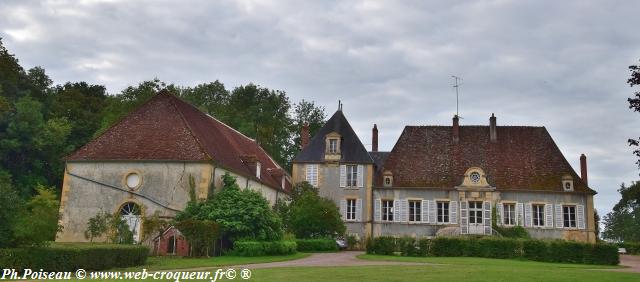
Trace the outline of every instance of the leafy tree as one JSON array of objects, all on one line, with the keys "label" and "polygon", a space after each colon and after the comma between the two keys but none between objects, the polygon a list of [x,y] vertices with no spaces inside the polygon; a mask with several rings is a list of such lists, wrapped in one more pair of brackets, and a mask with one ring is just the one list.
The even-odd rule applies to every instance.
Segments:
[{"label": "leafy tree", "polygon": [[58,232],[62,230],[62,226],[57,223],[60,217],[58,211],[59,207],[59,203],[54,189],[40,185],[37,189],[38,194],[28,201],[26,205],[26,209],[20,217],[14,227],[13,232],[19,245],[34,246],[39,246],[55,239]]},{"label": "leafy tree", "polygon": [[145,227],[141,230],[143,231],[142,236],[142,242],[153,240],[157,237],[161,236],[163,232],[167,230],[170,226],[170,222],[164,219],[160,218],[160,214],[156,211],[153,215],[148,217],[144,217],[142,226]]},{"label": "leafy tree", "polygon": [[346,228],[342,219],[338,208],[333,201],[319,196],[316,188],[306,182],[302,182],[295,185],[292,192],[292,200],[286,208],[280,207],[280,212],[285,211],[284,217],[288,219],[287,225],[288,231],[292,232],[298,238],[314,238],[331,237],[344,234]]},{"label": "leafy tree", "polygon": [[94,238],[98,238],[107,233],[109,229],[109,224],[113,216],[113,215],[106,212],[101,211],[93,217],[88,220],[87,224],[87,228],[84,234],[85,238],[90,240],[92,243]]},{"label": "leafy tree", "polygon": [[18,218],[20,209],[22,208],[22,201],[18,194],[12,186],[9,173],[0,170],[0,222],[3,224],[0,224],[0,249],[13,246],[14,240],[13,230]]},{"label": "leafy tree", "polygon": [[324,125],[326,117],[325,111],[324,107],[318,106],[317,107],[313,101],[302,100],[294,106],[294,112],[293,133],[294,142],[293,151],[298,152],[301,145],[301,137],[300,133],[305,123],[309,125],[309,132],[311,136],[314,136],[317,131]]},{"label": "leafy tree", "polygon": [[614,207],[612,211],[603,218],[604,224],[603,238],[617,241],[640,242],[640,182],[634,182],[629,186],[621,185],[621,187],[618,191],[622,197],[618,203]]},{"label": "leafy tree", "polygon": [[[631,72],[631,76],[627,81],[631,88],[635,86],[640,85],[640,65],[633,65],[628,67]],[[628,98],[629,108],[636,112],[640,112],[640,91],[636,91],[633,98]],[[630,146],[636,147],[640,146],[640,138],[638,139],[627,139]],[[640,148],[636,148],[633,152],[636,156],[640,158],[640,152]],[[640,159],[636,163],[640,169]]]},{"label": "leafy tree", "polygon": [[217,80],[213,82],[198,85],[192,88],[189,87],[181,89],[180,94],[181,97],[193,105],[197,107],[202,111],[211,115],[222,121],[227,120],[227,110],[229,102],[230,93],[226,89],[223,83],[222,83]]},{"label": "leafy tree", "polygon": [[191,249],[191,256],[208,256],[210,253],[210,248],[215,246],[215,242],[220,236],[220,230],[219,225],[212,221],[208,220],[184,219],[176,222],[176,226],[189,242]]},{"label": "leafy tree", "polygon": [[224,236],[231,240],[246,238],[271,241],[281,239],[283,234],[281,221],[271,208],[267,200],[258,192],[248,189],[243,190],[239,188],[234,177],[227,173],[223,177],[223,186],[221,191],[214,195],[212,199],[202,202],[190,202],[185,210],[176,216],[176,221],[182,221],[187,219],[208,220],[215,222],[219,225]]}]

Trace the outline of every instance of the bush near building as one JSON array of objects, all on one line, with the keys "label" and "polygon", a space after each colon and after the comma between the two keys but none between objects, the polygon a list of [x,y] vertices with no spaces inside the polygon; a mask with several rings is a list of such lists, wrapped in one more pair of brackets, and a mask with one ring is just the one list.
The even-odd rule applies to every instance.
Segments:
[{"label": "bush near building", "polygon": [[603,243],[593,244],[559,240],[546,240],[474,237],[442,237],[431,239],[417,239],[409,237],[400,238],[388,237],[377,237],[368,241],[367,250],[368,254],[391,255],[398,253],[404,256],[468,257],[502,258],[523,258],[536,261],[566,263],[617,265],[619,261],[619,256],[616,245]]},{"label": "bush near building", "polygon": [[334,251],[338,251],[337,244],[335,240],[331,238],[321,238],[317,239],[296,239],[297,246],[297,250],[301,252],[315,252]]},{"label": "bush near building", "polygon": [[47,247],[16,248],[6,249],[0,249],[0,264],[3,268],[12,269],[21,272],[25,269],[52,271],[76,271],[77,269],[94,270],[102,270],[119,267],[129,267],[143,265],[146,261],[150,250],[147,247],[138,245],[88,244],[53,244]]},{"label": "bush near building", "polygon": [[252,241],[238,240],[233,243],[233,251],[231,251],[231,255],[244,256],[262,256],[283,255],[287,255],[296,253],[297,245],[295,241],[289,241],[285,240],[277,241]]}]

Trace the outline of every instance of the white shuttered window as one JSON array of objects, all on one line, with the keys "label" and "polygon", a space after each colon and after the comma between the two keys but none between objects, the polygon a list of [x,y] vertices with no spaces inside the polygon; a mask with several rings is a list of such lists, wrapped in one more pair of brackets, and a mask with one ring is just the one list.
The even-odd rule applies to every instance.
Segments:
[{"label": "white shuttered window", "polygon": [[306,178],[305,180],[312,185],[317,187],[318,185],[318,165],[316,164],[307,164],[306,167]]}]

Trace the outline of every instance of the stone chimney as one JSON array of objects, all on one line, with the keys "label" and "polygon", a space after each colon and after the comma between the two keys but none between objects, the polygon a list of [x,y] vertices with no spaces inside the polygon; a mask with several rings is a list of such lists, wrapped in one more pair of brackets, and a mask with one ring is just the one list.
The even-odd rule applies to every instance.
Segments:
[{"label": "stone chimney", "polygon": [[452,134],[454,143],[458,143],[459,141],[459,119],[458,115],[454,115],[453,120]]},{"label": "stone chimney", "polygon": [[587,168],[587,160],[585,155],[581,153],[580,160],[581,178],[583,182],[587,185],[588,185]]},{"label": "stone chimney", "polygon": [[490,118],[490,141],[493,143],[497,142],[497,129],[496,127],[497,119],[493,113],[492,112],[492,116]]},{"label": "stone chimney", "polygon": [[302,128],[301,133],[301,149],[304,150],[308,144],[309,142],[309,124],[306,122],[305,122]]},{"label": "stone chimney", "polygon": [[378,131],[377,126],[375,123],[372,130],[372,150],[373,152],[377,152],[378,150]]}]

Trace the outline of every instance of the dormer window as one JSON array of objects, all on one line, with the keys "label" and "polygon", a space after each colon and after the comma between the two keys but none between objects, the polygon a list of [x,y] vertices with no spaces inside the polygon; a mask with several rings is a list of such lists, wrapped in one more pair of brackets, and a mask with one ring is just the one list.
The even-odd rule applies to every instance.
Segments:
[{"label": "dormer window", "polygon": [[261,164],[258,160],[258,162],[256,162],[256,176],[259,180],[260,179],[261,173]]},{"label": "dormer window", "polygon": [[574,186],[573,179],[570,175],[564,175],[562,179],[563,190],[566,191],[572,191],[574,190]]},{"label": "dormer window", "polygon": [[391,172],[389,171],[385,171],[383,174],[383,186],[386,187],[392,187],[393,183],[393,177]]},{"label": "dormer window", "polygon": [[334,154],[338,152],[338,139],[337,139],[331,138],[333,139],[329,139],[329,153],[330,153]]}]

